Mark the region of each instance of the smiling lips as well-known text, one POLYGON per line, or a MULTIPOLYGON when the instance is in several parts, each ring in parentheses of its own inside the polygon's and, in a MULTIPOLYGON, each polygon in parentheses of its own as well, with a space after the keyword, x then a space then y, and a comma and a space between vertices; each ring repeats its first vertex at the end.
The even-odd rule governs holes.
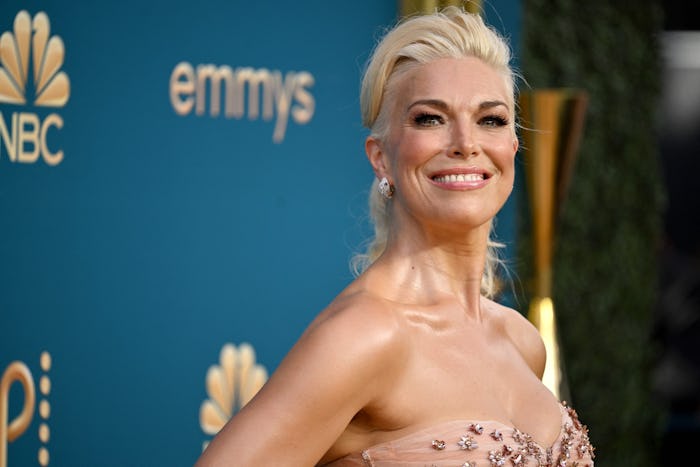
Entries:
POLYGON ((431 176, 430 178, 435 184, 445 188, 475 188, 483 186, 484 182, 490 178, 490 175, 484 171, 478 170, 471 170, 467 172, 462 171, 453 173, 448 173, 442 172, 431 176))

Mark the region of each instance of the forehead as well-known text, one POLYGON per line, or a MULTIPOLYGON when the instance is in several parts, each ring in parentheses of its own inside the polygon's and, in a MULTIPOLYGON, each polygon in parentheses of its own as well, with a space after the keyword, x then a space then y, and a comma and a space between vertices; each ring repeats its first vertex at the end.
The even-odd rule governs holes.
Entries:
POLYGON ((436 99, 455 104, 486 100, 499 100, 507 103, 512 107, 513 96, 507 85, 506 77, 498 71, 478 58, 472 57, 464 58, 447 58, 435 60, 424 64, 412 66, 398 75, 392 84, 392 90, 397 103, 408 100, 425 99, 436 99))

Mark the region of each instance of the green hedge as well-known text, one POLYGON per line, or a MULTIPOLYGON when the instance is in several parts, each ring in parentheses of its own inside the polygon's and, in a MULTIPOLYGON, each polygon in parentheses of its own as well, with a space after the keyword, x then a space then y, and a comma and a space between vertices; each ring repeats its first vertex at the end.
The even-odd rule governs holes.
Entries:
MULTIPOLYGON (((650 394, 650 364, 654 350, 650 346, 651 320, 657 292, 657 252, 660 239, 663 196, 654 119, 660 90, 660 55, 658 37, 663 25, 662 9, 656 1, 629 2, 564 0, 523 0, 521 70, 531 88, 550 87, 576 87, 586 89, 590 99, 584 133, 570 189, 557 230, 554 267, 554 299, 572 402, 589 429, 597 453, 596 466, 657 466, 661 414, 650 394)), ((519 228, 519 256, 527 265, 516 270, 528 292, 530 227, 525 210, 519 228)))

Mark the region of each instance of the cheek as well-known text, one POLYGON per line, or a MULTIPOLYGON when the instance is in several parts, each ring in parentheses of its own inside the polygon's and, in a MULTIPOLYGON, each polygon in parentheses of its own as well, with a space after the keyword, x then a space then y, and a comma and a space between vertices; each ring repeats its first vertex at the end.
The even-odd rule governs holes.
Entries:
POLYGON ((504 143, 495 148, 491 154, 492 160, 500 172, 500 178, 502 182, 502 189, 507 192, 508 196, 513 190, 513 186, 515 182, 515 157, 516 153, 513 149, 513 145, 509 143, 507 144, 504 143))
POLYGON ((517 152, 514 148, 511 140, 507 142, 503 142, 496 145, 492 154, 497 158, 497 164, 501 167, 503 171, 514 171, 515 161, 515 156, 517 152))
POLYGON ((440 151, 441 145, 441 140, 437 132, 415 131, 408 129, 406 131, 396 132, 395 137, 392 142, 394 148, 393 155, 393 164, 396 169, 401 170, 400 168, 416 168, 427 162, 433 156, 440 151))

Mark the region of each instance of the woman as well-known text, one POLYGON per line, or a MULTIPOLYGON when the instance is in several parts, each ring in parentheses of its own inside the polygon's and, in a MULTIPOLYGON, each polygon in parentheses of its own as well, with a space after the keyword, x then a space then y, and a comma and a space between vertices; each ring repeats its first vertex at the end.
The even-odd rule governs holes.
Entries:
POLYGON ((489 236, 493 219, 512 191, 517 140, 515 128, 514 82, 508 47, 479 17, 450 6, 440 13, 408 19, 389 32, 376 48, 363 80, 361 99, 364 124, 371 130, 364 147, 377 178, 370 202, 377 235, 365 259, 368 267, 315 319, 258 395, 221 430, 198 461, 197 466, 426 465, 592 465, 593 454, 586 432, 573 411, 560 404, 541 382, 546 351, 536 329, 519 313, 493 302, 495 258, 489 236))

